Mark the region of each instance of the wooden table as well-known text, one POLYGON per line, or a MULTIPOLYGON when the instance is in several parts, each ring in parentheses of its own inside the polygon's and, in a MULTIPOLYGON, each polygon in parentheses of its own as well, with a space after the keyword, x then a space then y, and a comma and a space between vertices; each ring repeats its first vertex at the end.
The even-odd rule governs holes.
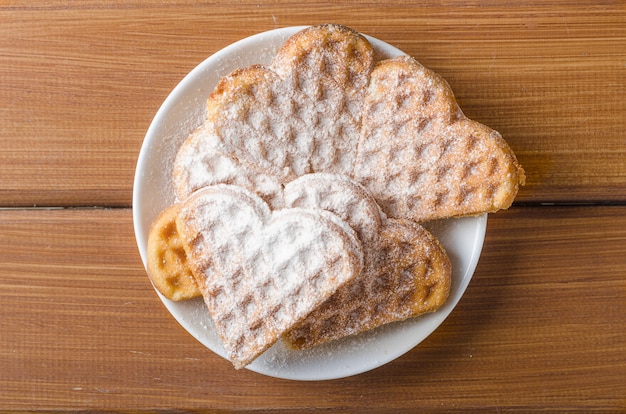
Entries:
POLYGON ((181 411, 186 410, 302 412, 526 412, 530 411, 625 412, 626 406, 626 8, 622 2, 534 1, 365 2, 339 1, 309 4, 293 1, 248 2, 132 1, 114 3, 89 1, 1 2, 0 14, 0 411, 181 411), (442 326, 412 351, 379 369, 341 380, 304 382, 275 379, 244 370, 238 372, 186 333, 170 315, 154 293, 142 266, 133 234, 131 199, 135 162, 147 128, 163 100, 185 74, 212 53, 241 38, 273 28, 332 21, 342 23, 391 43, 446 77, 466 114, 500 131, 515 150, 529 177, 512 208, 490 216, 482 258, 465 296, 442 326))

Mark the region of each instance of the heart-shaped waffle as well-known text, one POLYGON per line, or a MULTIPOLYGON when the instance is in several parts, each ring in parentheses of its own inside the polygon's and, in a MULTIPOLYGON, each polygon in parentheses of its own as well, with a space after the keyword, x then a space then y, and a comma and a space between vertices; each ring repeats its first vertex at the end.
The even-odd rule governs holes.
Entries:
POLYGON ((178 199, 184 201, 195 191, 204 187, 220 184, 228 184, 237 185, 254 191, 267 202, 272 204, 275 198, 280 198, 282 191, 282 186, 275 176, 267 174, 243 163, 231 155, 223 153, 216 147, 217 141, 215 134, 210 125, 205 124, 195 130, 185 141, 178 151, 174 166, 173 177, 174 188, 178 199))
POLYGON ((340 175, 324 173, 314 173, 305 175, 285 185, 282 198, 285 207, 290 208, 298 207, 302 208, 321 209, 332 212, 348 223, 355 231, 361 242, 365 245, 376 241, 382 225, 383 215, 378 205, 372 196, 360 185, 350 178, 340 175))
POLYGON ((325 342, 366 331, 385 324, 403 320, 436 310, 445 302, 449 294, 451 279, 451 266, 446 253, 435 237, 421 226, 407 220, 385 219, 374 199, 357 183, 344 177, 327 174, 309 174, 294 181, 285 186, 284 196, 286 207, 322 208, 337 215, 346 221, 355 229, 362 243, 365 258, 363 271, 312 312, 295 328, 285 335, 284 339, 289 346, 298 349, 309 348, 325 342))
POLYGON ((371 191, 384 211, 390 216, 409 218, 419 221, 495 211, 510 206, 525 176, 514 155, 499 133, 486 126, 465 117, 458 106, 451 90, 445 80, 407 56, 379 62, 371 74, 366 94, 362 122, 362 134, 354 177, 371 191))
POLYGON ((338 217, 326 211, 298 208, 273 211, 260 197, 241 187, 223 184, 202 189, 193 194, 182 206, 178 216, 177 223, 192 268, 201 288, 203 296, 229 359, 237 369, 244 367, 274 343, 286 332, 332 295, 338 288, 359 274, 363 265, 362 247, 353 229, 338 217))
MULTIPOLYGON (((496 131, 466 118, 460 111, 447 82, 411 58, 403 57, 379 61, 375 66, 373 48, 363 36, 345 27, 334 25, 323 25, 306 29, 292 36, 279 51, 269 67, 257 65, 237 70, 221 80, 207 101, 207 123, 214 130, 215 148, 246 166, 273 177, 283 184, 305 174, 319 172, 335 173, 352 177, 368 189, 388 216, 419 221, 492 212, 509 207, 524 179, 523 171, 509 147, 496 131)), ((186 156, 198 158, 200 164, 204 155, 202 150, 186 156)), ((184 162, 186 157, 178 157, 176 162, 184 162)))
POLYGON ((223 149, 244 162, 276 176, 284 183, 310 172, 328 172, 348 174, 354 169, 356 152, 354 146, 359 137, 359 121, 353 117, 352 112, 359 113, 357 107, 373 63, 373 50, 365 38, 344 27, 328 25, 323 32, 306 30, 290 38, 281 49, 270 68, 257 65, 237 70, 220 81, 207 102, 207 122, 213 125, 223 149))

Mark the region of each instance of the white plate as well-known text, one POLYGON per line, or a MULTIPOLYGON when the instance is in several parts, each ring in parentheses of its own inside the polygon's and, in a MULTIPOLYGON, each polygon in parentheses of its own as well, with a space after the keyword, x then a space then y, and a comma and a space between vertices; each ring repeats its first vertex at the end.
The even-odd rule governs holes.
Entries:
MULTIPOLYGON (((452 311, 467 288, 480 256, 486 227, 487 215, 476 217, 446 220, 426 225, 445 246, 453 265, 453 280, 449 299, 438 311, 404 322, 392 324, 358 336, 326 344, 307 351, 289 351, 279 342, 248 366, 250 370, 274 377, 299 380, 321 380, 345 377, 361 373, 388 363, 412 349, 436 329, 452 311)), ((268 63, 285 40, 303 27, 289 27, 262 33, 239 41, 214 54, 191 71, 176 87, 161 106, 148 130, 139 155, 134 183, 133 202, 133 214, 135 233, 141 257, 145 266, 147 238, 150 226, 162 210, 173 203, 175 199, 172 183, 172 164, 178 148, 184 139, 202 122, 206 99, 220 78, 236 68, 256 63, 268 63)), ((211 319, 201 299, 184 302, 173 302, 159 295, 164 304, 175 319, 193 336, 212 351, 225 358, 225 353, 212 325, 211 319)), ((377 39, 367 37, 382 58, 400 55, 401 51, 377 39)))

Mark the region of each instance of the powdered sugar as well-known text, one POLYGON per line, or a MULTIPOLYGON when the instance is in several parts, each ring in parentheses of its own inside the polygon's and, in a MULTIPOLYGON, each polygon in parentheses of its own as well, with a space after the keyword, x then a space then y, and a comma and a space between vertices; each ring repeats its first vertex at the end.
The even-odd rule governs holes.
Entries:
POLYGON ((287 184, 284 190, 284 202, 286 207, 294 207, 317 208, 330 211, 342 218, 354 229, 363 243, 368 243, 376 238, 380 229, 382 213, 375 201, 367 191, 357 183, 344 176, 322 173, 305 175, 287 184))
POLYGON ((255 191, 267 201, 273 200, 283 190, 276 177, 259 171, 251 166, 243 164, 231 156, 220 151, 218 140, 211 128, 204 125, 194 132, 184 143, 179 150, 176 159, 174 170, 174 186, 179 200, 184 200, 197 190, 204 187, 221 183, 237 185, 255 191))

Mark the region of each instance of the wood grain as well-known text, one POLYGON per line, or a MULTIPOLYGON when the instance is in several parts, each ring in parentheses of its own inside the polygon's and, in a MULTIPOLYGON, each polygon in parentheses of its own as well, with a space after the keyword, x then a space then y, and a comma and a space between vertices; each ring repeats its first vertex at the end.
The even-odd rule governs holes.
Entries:
POLYGON ((606 0, 585 4, 575 0, 527 1, 363 1, 303 2, 282 0, 222 2, 192 0, 104 2, 95 0, 22 2, 0 1, 0 316, 0 412, 118 412, 122 411, 315 412, 626 412, 626 138, 626 8, 622 2, 606 0), (529 177, 513 209, 490 216, 483 254, 470 287, 456 309, 438 330, 406 355, 372 372, 335 381, 302 382, 273 379, 244 370, 236 373, 229 363, 202 346, 177 324, 156 296, 142 267, 133 234, 131 202, 135 163, 146 131, 157 109, 177 83, 206 57, 242 38, 276 27, 338 22, 397 46, 448 79, 465 114, 500 131, 516 152, 529 177))
POLYGON ((626 9, 621 2, 595 2, 591 5, 570 1, 534 2, 415 2, 364 2, 342 1, 324 4, 287 1, 218 3, 137 1, 110 3, 90 1, 72 2, 61 1, 25 3, 4 1, 0 8, 0 206, 130 206, 135 162, 144 135, 156 111, 173 87, 195 66, 216 51, 241 38, 278 27, 336 21, 396 45, 447 78, 466 114, 501 131, 518 155, 528 174, 528 183, 517 200, 521 202, 624 202, 626 195, 626 116, 626 9))
POLYGON ((626 254, 626 207, 519 207, 490 216, 483 254, 469 289, 453 313, 433 335, 406 355, 372 372, 336 381, 306 382, 279 380, 246 371, 234 371, 230 364, 206 349, 182 329, 167 312, 152 289, 139 260, 133 238, 131 212, 127 209, 0 210, 0 410, 58 411, 81 410, 200 410, 298 412, 305 410, 339 412, 417 412, 432 411, 483 412, 527 412, 533 410, 577 412, 618 412, 626 409, 626 395, 623 385, 626 378, 626 254))

